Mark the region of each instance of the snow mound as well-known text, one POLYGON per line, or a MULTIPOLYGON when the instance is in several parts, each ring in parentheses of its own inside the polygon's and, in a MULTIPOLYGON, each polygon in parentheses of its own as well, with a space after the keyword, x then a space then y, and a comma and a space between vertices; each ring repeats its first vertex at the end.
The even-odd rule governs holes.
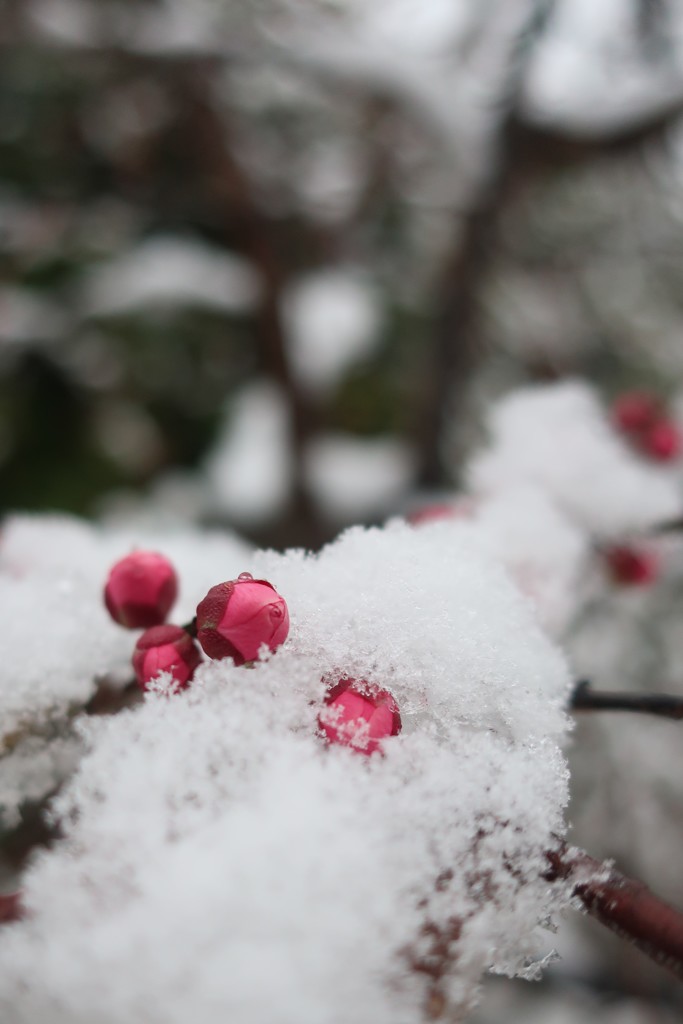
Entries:
POLYGON ((563 889, 543 881, 544 851, 562 831, 568 776, 560 747, 567 725, 563 709, 569 679, 564 661, 533 619, 527 603, 477 544, 474 527, 453 528, 447 546, 438 531, 393 523, 383 530, 352 529, 319 554, 258 552, 241 567, 271 581, 288 602, 292 626, 285 646, 250 670, 228 661, 204 663, 189 690, 180 695, 150 694, 141 706, 109 719, 88 720, 84 728, 90 752, 54 806, 66 838, 35 859, 24 881, 29 917, 0 933, 0 1016, 12 1024, 143 1024, 256 1024, 346 1024, 350 1019, 396 1024, 426 1020, 440 1006, 459 1016, 471 1005, 484 969, 525 973, 548 944, 540 923, 567 901, 563 889), (404 730, 372 758, 322 743, 315 730, 327 675, 344 672, 389 687, 400 705, 404 730))
POLYGON ((501 561, 523 593, 533 602, 541 623, 551 636, 560 637, 578 612, 585 597, 584 576, 591 552, 588 536, 561 511, 543 491, 531 485, 521 485, 492 496, 478 503, 473 514, 473 522, 480 528, 484 547, 501 561))
POLYGON ((0 609, 6 636, 0 680, 0 761, 0 817, 12 816, 21 795, 36 797, 36 779, 45 778, 45 793, 55 784, 51 768, 65 762, 65 758, 43 748, 44 741, 93 696, 101 679, 123 685, 132 679, 130 660, 136 634, 113 624, 104 607, 102 593, 107 572, 113 563, 136 547, 164 551, 175 565, 182 581, 179 600, 171 615, 182 623, 192 617, 197 603, 215 581, 217 568, 228 577, 242 571, 251 548, 234 538, 176 532, 165 535, 107 531, 64 516, 17 516, 5 521, 0 540, 0 609), (28 746, 24 742, 30 736, 43 738, 28 746), (32 782, 28 786, 20 781, 28 776, 32 782))
POLYGON ((468 471, 469 483, 474 492, 485 495, 496 493, 523 482, 534 484, 546 492, 566 514, 595 537, 608 538, 647 527, 680 514, 683 500, 674 470, 651 465, 630 450, 613 429, 595 392, 587 385, 577 380, 564 383, 520 389, 499 402, 492 412, 489 423, 490 445, 471 460, 468 471))

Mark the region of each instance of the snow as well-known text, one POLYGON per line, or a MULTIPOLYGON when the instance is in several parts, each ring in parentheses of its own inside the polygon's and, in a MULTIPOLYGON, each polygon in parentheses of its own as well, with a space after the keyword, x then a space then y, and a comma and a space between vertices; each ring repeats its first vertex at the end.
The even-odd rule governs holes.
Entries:
POLYGON ((410 447, 394 437, 362 438, 340 434, 322 434, 310 441, 305 457, 305 466, 309 486, 319 505, 333 522, 346 522, 385 515, 398 504, 413 480, 414 462, 410 447))
POLYGON ((238 521, 261 523, 270 519, 283 509, 289 497, 292 471, 292 457, 289 441, 290 427, 287 403, 281 389, 268 381, 259 381, 243 389, 226 409, 224 422, 203 467, 210 491, 210 500, 216 508, 238 521))
POLYGON ((27 288, 2 287, 0 291, 0 344, 7 346, 13 345, 20 346, 38 342, 49 342, 63 334, 69 325, 69 319, 58 307, 42 298, 40 294, 27 288))
POLYGON ((184 305, 201 305, 234 314, 252 310, 258 299, 259 283, 256 273, 246 261, 195 239, 168 236, 148 239, 124 254, 103 262, 83 279, 85 312, 92 316, 119 315, 142 308, 177 308, 184 305))
MULTIPOLYGON (((272 582, 289 603, 292 627, 285 646, 253 669, 237 668, 229 660, 201 665, 192 687, 182 695, 150 694, 138 708, 82 725, 89 752, 54 806, 66 838, 35 858, 24 879, 28 918, 0 932, 0 1012, 8 1024, 124 1024, 186 1023, 341 1024, 353 1019, 398 1024, 427 1020, 429 997, 444 997, 457 1017, 472 1003, 484 969, 523 972, 551 946, 539 923, 568 901, 566 890, 543 881, 544 851, 562 831, 568 776, 560 747, 568 725, 562 708, 570 679, 563 658, 534 621, 529 606, 475 541, 475 526, 435 524, 419 530, 395 521, 383 530, 353 528, 319 554, 256 552, 238 566, 272 582), (365 677, 391 689, 402 710, 404 732, 385 742, 384 756, 362 757, 342 747, 326 747, 315 733, 325 673, 365 677), (436 991, 415 963, 437 953, 433 935, 447 935, 458 922, 436 991)), ((192 558, 178 559, 181 582, 194 588, 202 542, 196 537, 192 558)), ((231 575, 213 542, 213 582, 231 575)))
POLYGON ((471 459, 467 472, 469 485, 476 494, 491 495, 524 482, 534 484, 545 492, 569 518, 596 538, 614 538, 628 532, 647 528, 682 513, 683 501, 675 470, 654 465, 632 452, 614 430, 596 393, 590 386, 576 379, 557 384, 524 388, 509 394, 494 406, 489 418, 489 445, 471 459))
POLYGON ((481 529, 484 547, 501 561, 523 593, 532 600, 541 623, 548 633, 555 637, 561 637, 577 614, 585 597, 583 579, 591 553, 588 537, 553 502, 542 490, 531 485, 519 485, 481 501, 475 507, 472 521, 481 529))
POLYGON ((683 15, 679 5, 671 5, 667 23, 668 60, 643 60, 642 38, 637 30, 635 9, 623 0, 607 0, 598 5, 589 0, 564 0, 555 6, 549 27, 534 55, 527 81, 526 97, 527 115, 533 119, 552 124, 580 136, 608 136, 626 128, 634 128, 658 113, 676 109, 683 96, 683 15))
MULTIPOLYGON (((97 689, 98 681, 106 678, 115 685, 127 683, 132 677, 130 662, 135 634, 114 625, 103 607, 102 590, 110 565, 135 547, 160 549, 171 558, 181 575, 181 594, 172 616, 182 623, 192 617, 197 603, 214 582, 217 563, 228 576, 239 573, 251 549, 237 539, 208 534, 197 540, 181 531, 153 536, 141 531, 106 531, 67 517, 17 516, 5 521, 0 542, 0 613, 9 642, 5 645, 0 690, 0 764, 0 817, 13 818, 22 785, 18 780, 33 772, 48 780, 44 793, 51 789, 58 769, 70 759, 58 756, 58 749, 39 750, 39 741, 64 728, 67 719, 90 699, 97 689), (29 763, 38 751, 39 762, 29 763)), ((30 782, 30 795, 35 796, 42 783, 30 782)))
POLYGON ((291 344, 289 355, 293 370, 300 381, 315 394, 329 390, 347 370, 374 349, 379 325, 378 297, 369 283, 356 273, 339 269, 311 275, 291 286, 285 296, 285 313, 291 344))

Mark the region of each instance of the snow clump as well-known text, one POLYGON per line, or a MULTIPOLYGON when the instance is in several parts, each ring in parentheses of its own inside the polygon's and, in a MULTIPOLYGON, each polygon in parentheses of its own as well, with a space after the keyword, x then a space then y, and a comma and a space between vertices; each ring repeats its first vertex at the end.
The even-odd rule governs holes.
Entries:
MULTIPOLYGON (((319 554, 257 552, 238 567, 272 582, 288 603, 292 628, 285 644, 250 670, 226 660, 203 663, 187 691, 169 697, 161 684, 141 705, 110 718, 88 719, 83 729, 89 752, 53 807, 65 835, 51 850, 36 856, 23 881, 28 916, 0 933, 0 1016, 10 1024, 187 1024, 257 1024, 346 1024, 350 1020, 411 1024, 445 1013, 458 1020, 474 1001, 483 970, 530 975, 550 947, 543 923, 569 900, 564 887, 544 881, 545 853, 563 832, 568 777, 562 750, 569 676, 563 658, 535 622, 528 604, 482 548, 468 523, 450 526, 447 545, 440 524, 420 530, 394 522, 382 530, 351 529, 319 554), (344 674, 388 688, 399 705, 404 729, 370 757, 323 741, 315 728, 328 678, 344 674)), ((213 583, 234 574, 234 559, 213 544, 213 583)), ((87 640, 94 656, 111 628, 102 617, 87 640)), ((197 579, 187 572, 194 601, 203 596, 197 579)), ((177 561, 182 588, 190 560, 177 561)), ((66 674, 72 647, 60 652, 66 674)))

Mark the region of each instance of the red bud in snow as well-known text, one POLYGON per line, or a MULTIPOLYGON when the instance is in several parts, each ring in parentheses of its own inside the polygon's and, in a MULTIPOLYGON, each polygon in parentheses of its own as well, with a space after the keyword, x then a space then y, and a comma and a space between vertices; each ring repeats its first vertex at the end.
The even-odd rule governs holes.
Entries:
POLYGON ((272 652, 283 643, 289 632, 289 615, 286 602, 266 580, 254 580, 250 574, 244 572, 238 579, 213 586, 197 608, 197 636, 200 644, 209 657, 216 659, 231 657, 238 666, 257 658, 264 643, 272 652))
POLYGON ((659 566, 657 558, 652 552, 625 545, 608 548, 604 554, 608 569, 614 582, 626 586, 640 586, 652 584, 659 576, 659 566))
POLYGON ((656 460, 664 462, 673 460, 681 454, 681 434, 677 427, 670 419, 660 418, 651 425, 643 434, 640 441, 642 450, 656 460))
POLYGON ((657 418, 659 414, 659 403, 656 397, 646 392, 628 392, 619 396, 614 402, 612 408, 612 415, 615 425, 623 432, 629 434, 638 434, 647 429, 657 418))
POLYGON ((145 551, 135 551, 115 564, 111 570, 104 591, 104 600, 111 617, 119 624, 132 629, 149 627, 163 623, 176 599, 178 590, 177 576, 171 563, 161 554, 145 551))
POLYGON ((631 392, 622 395, 614 402, 612 413, 615 424, 643 454, 658 461, 666 462, 678 458, 683 447, 683 440, 676 424, 663 411, 663 405, 656 397, 645 392, 631 392))
POLYGON ((0 894, 0 925, 20 920, 24 915, 24 910, 21 903, 22 895, 22 891, 15 891, 7 894, 0 894))
POLYGON ((401 719, 397 703, 390 692, 366 681, 343 677, 329 689, 325 697, 325 705, 319 716, 320 729, 329 742, 349 746, 360 753, 371 754, 381 748, 383 739, 399 734, 401 727, 401 719))
POLYGON ((143 689, 147 689, 150 681, 163 671, 169 672, 180 689, 185 688, 191 680, 197 667, 201 662, 201 655, 199 649, 189 634, 182 628, 171 625, 159 625, 146 630, 137 641, 132 660, 137 680, 143 689))
POLYGON ((418 508, 408 514, 406 518, 411 525, 416 526, 441 520, 455 520, 466 519, 472 515, 475 507, 473 502, 466 500, 460 500, 455 502, 426 505, 418 508))

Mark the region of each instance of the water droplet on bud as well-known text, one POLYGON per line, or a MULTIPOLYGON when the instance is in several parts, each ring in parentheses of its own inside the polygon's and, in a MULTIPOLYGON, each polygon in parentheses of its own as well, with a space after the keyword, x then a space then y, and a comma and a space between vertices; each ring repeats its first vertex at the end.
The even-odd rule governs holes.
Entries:
POLYGON ((252 574, 248 572, 243 572, 238 575, 238 580, 253 580, 253 577, 254 578, 252 574))

